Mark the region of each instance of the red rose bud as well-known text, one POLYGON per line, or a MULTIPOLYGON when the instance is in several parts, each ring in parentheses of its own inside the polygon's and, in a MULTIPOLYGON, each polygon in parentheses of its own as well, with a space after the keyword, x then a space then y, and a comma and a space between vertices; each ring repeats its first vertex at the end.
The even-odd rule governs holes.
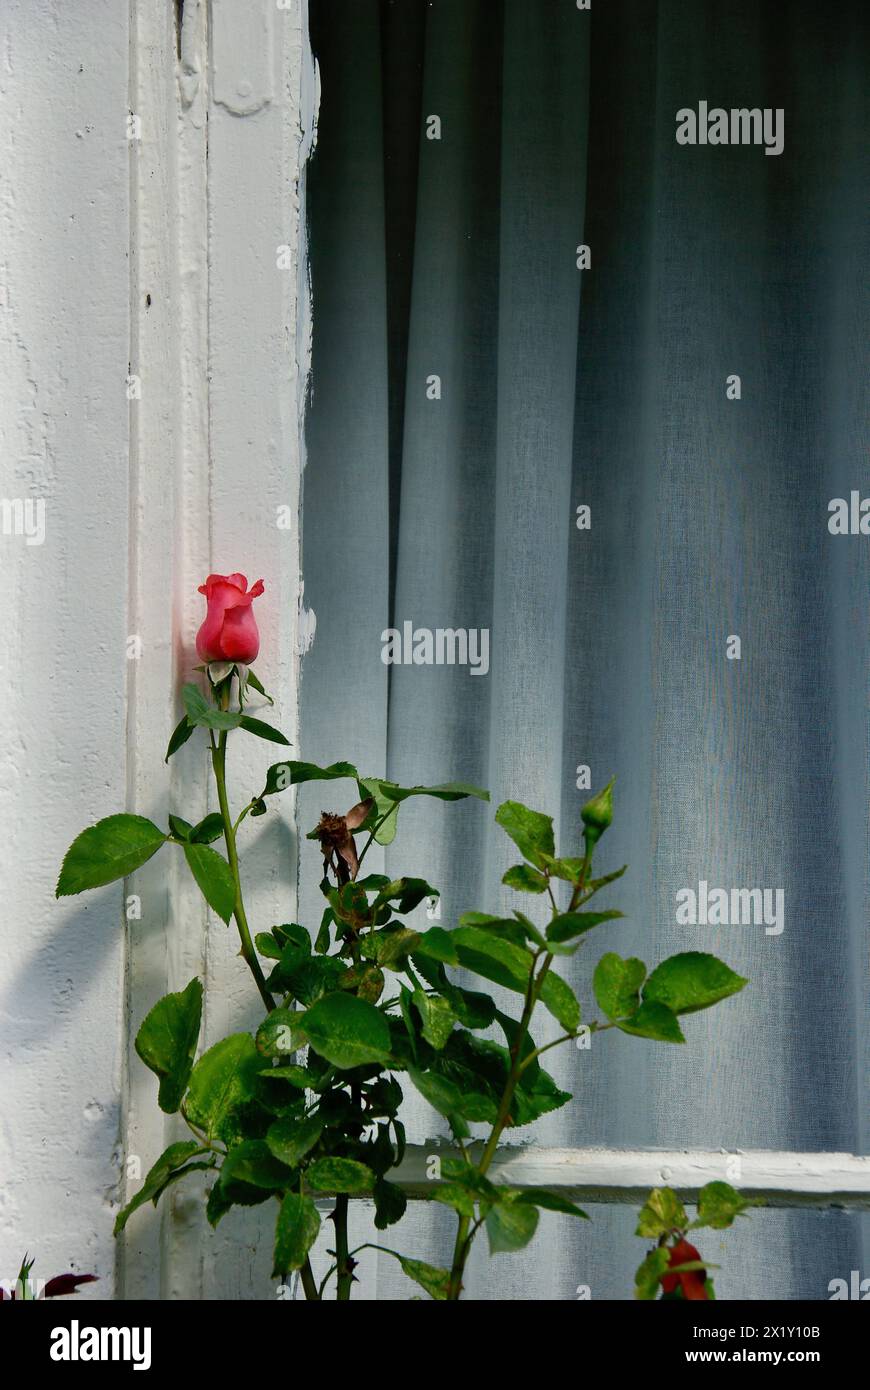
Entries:
POLYGON ((228 576, 212 574, 198 590, 207 598, 207 616, 197 635, 196 646, 199 657, 205 663, 224 661, 251 664, 259 653, 260 638, 252 607, 253 599, 264 592, 263 581, 259 580, 248 590, 246 576, 236 573, 228 576))
POLYGON ((611 825, 613 813, 612 789, 615 778, 612 778, 602 791, 582 807, 581 814, 585 829, 584 834, 589 845, 594 844, 601 835, 611 825))
MULTIPOLYGON (((706 1288, 706 1269, 699 1269, 662 1275, 661 1281, 665 1294, 672 1294, 679 1285, 686 1300, 691 1301, 708 1300, 708 1294, 706 1288)), ((701 1258, 697 1249, 682 1238, 669 1252, 669 1266, 674 1267, 697 1261, 701 1258)))

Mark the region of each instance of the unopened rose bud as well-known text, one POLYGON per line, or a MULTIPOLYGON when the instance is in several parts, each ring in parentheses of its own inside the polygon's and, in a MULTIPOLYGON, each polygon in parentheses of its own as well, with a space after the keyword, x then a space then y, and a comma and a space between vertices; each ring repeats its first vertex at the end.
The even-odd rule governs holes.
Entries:
POLYGON ((588 846, 594 844, 611 824, 613 814, 612 789, 615 778, 612 778, 601 792, 584 805, 581 811, 581 815, 585 829, 585 835, 588 846))
POLYGON ((253 600, 264 592, 263 582, 259 579, 249 590, 246 576, 237 573, 227 576, 211 574, 199 590, 207 599, 207 615, 197 635, 197 652, 203 663, 240 663, 249 664, 256 659, 259 649, 259 635, 252 607, 253 600))

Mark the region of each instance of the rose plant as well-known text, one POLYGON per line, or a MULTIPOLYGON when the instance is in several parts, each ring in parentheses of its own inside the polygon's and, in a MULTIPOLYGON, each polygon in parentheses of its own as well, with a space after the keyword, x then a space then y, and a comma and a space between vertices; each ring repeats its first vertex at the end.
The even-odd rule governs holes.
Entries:
MULTIPOLYGON (((581 809, 583 851, 575 858, 557 854, 552 817, 510 799, 494 817, 522 857, 502 878, 526 906, 506 916, 467 911, 453 927, 411 925, 409 914, 439 891, 423 879, 363 871, 369 848, 393 842, 402 805, 411 797, 489 800, 487 791, 462 783, 404 787, 340 761, 325 767, 294 759, 269 766, 261 789, 233 816, 225 776, 228 737, 237 731, 286 746, 282 732, 249 713, 251 694, 270 700, 250 666, 260 650, 253 602, 264 586, 234 575, 210 575, 203 587, 208 613, 196 640, 204 681, 183 686, 184 715, 170 738, 166 760, 197 732, 208 739, 218 808, 194 825, 172 813, 164 830, 142 815, 113 815, 84 830, 71 845, 60 872, 57 896, 75 894, 126 877, 168 844, 178 846, 209 906, 227 925, 233 920, 265 1013, 256 1033, 235 1032, 197 1056, 204 993, 199 978, 161 999, 146 1016, 136 1036, 136 1052, 158 1078, 158 1104, 166 1114, 178 1114, 192 1137, 171 1143, 115 1220, 119 1233, 136 1210, 194 1171, 214 1175, 205 1210, 214 1226, 234 1207, 275 1201, 274 1273, 279 1278, 298 1270, 306 1298, 319 1301, 333 1285, 338 1301, 349 1299, 358 1261, 367 1249, 386 1250, 434 1300, 459 1300, 471 1245, 483 1227, 492 1253, 519 1251, 533 1238, 542 1209, 585 1220, 585 1212, 561 1193, 498 1183, 491 1170, 501 1138, 572 1100, 542 1065, 542 1054, 587 1030, 682 1045, 682 1017, 720 1002, 747 983, 713 955, 694 951, 672 956, 649 973, 643 962, 608 951, 595 968, 592 987, 601 1016, 582 1026, 580 1003, 557 967, 595 930, 623 915, 613 908, 590 909, 590 900, 625 872, 624 868, 593 877, 593 855, 613 816, 612 781, 581 809), (326 811, 309 833, 322 854, 324 910, 316 931, 292 921, 252 935, 245 908, 237 841, 245 818, 266 815, 273 795, 310 781, 354 784, 354 802, 345 813, 326 811), (401 1221, 407 1197, 396 1177, 406 1150, 400 1104, 410 1084, 446 1119, 455 1143, 430 1194, 456 1213, 454 1256, 446 1268, 373 1242, 349 1249, 348 1206, 356 1196, 370 1198, 378 1231, 401 1221), (311 1257, 325 1201, 330 1204, 335 1237, 326 1268, 315 1272, 311 1257), (562 1030, 555 1040, 538 1046, 531 1029, 539 1007, 550 1013, 562 1030), (484 989, 470 987, 469 975, 520 999, 517 1017, 484 989), (532 920, 532 901, 546 905, 546 921, 532 920)), ((651 1195, 637 1232, 659 1241, 637 1274, 638 1297, 707 1297, 713 1290, 699 1255, 684 1239, 688 1223, 675 1193, 651 1195)), ((728 1225, 746 1204, 723 1182, 702 1193, 697 1225, 728 1225)))

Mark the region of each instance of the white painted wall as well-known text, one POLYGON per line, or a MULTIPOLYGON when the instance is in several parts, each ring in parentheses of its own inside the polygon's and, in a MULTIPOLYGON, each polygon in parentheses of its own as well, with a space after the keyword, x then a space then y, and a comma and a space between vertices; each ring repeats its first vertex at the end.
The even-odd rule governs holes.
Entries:
POLYGON ((14 1277, 25 1248, 39 1259, 35 1274, 94 1267, 111 1284, 110 1200, 116 1177, 122 1037, 122 938, 119 891, 58 907, 53 894, 61 855, 82 824, 123 805, 125 798, 125 658, 129 492, 127 373, 130 334, 128 152, 125 135, 128 29, 126 6, 108 3, 77 5, 6 0, 0 17, 0 497, 45 500, 45 543, 29 546, 19 537, 0 534, 0 601, 4 613, 0 646, 0 878, 3 904, 0 978, 0 1278, 14 1277))
MULTIPOLYGON (((162 761, 203 609, 196 587, 210 570, 243 572, 267 585, 256 609, 263 641, 258 671, 278 701, 274 721, 295 737, 299 529, 278 529, 277 506, 297 509, 308 312, 300 311, 299 172, 313 122, 313 72, 303 45, 303 0, 284 8, 265 0, 186 0, 180 37, 171 0, 6 1, 0 15, 0 497, 46 500, 45 544, 0 535, 3 698, 0 702, 0 867, 4 906, 0 968, 0 1278, 13 1277, 25 1248, 37 1256, 37 1276, 74 1268, 98 1272, 101 1281, 80 1297, 263 1296, 269 1252, 255 1258, 256 1230, 203 1233, 200 1206, 178 1188, 173 1202, 132 1222, 120 1249, 110 1233, 128 1162, 145 1170, 177 1132, 157 1111, 155 1082, 132 1051, 132 1036, 155 998, 199 973, 207 984, 206 1042, 252 1021, 257 1004, 232 933, 204 912, 184 866, 168 847, 125 886, 142 900, 142 920, 125 923, 121 886, 57 903, 53 891, 62 854, 81 827, 122 808, 163 820, 170 808, 194 820, 207 806, 206 759, 193 739, 167 769, 162 761), (141 381, 141 399, 127 400, 127 365, 141 381), (128 112, 142 117, 141 140, 127 140, 128 112), (127 661, 127 636, 143 640, 141 659, 127 661), (281 245, 291 248, 289 269, 275 265, 281 245)), ((247 831, 250 908, 258 930, 291 917, 296 851, 288 796, 247 831)), ((270 747, 252 739, 229 761, 238 799, 259 787, 270 747)))

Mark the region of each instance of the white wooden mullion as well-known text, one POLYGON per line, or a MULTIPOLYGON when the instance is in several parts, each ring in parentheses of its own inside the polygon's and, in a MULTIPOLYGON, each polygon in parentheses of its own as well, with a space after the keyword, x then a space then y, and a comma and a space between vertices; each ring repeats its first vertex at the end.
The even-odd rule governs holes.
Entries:
MULTIPOLYGON (((302 406, 307 375, 308 330, 307 273, 300 245, 302 174, 314 124, 314 84, 301 0, 186 0, 179 30, 174 7, 161 0, 130 0, 129 109, 141 119, 141 133, 130 142, 131 372, 141 381, 141 394, 130 402, 130 498, 129 631, 142 637, 142 654, 128 669, 128 808, 164 823, 168 809, 193 820, 210 808, 209 759, 193 739, 165 767, 166 740, 180 713, 179 689, 197 662, 192 643, 205 610, 197 588, 210 570, 241 570, 267 584, 257 609, 263 648, 256 668, 277 701, 269 716, 295 742, 302 406), (291 526, 278 526, 278 507, 291 512, 291 526)), ((133 1040, 144 1015, 157 998, 198 975, 206 985, 202 1049, 229 1032, 255 1026, 261 1006, 238 952, 236 934, 207 913, 182 857, 165 850, 125 885, 142 900, 142 919, 128 925, 125 1098, 120 1158, 140 1165, 121 1180, 120 1200, 139 1188, 144 1171, 183 1129, 157 1111, 155 1081, 134 1053, 133 1040)), ((240 1298, 269 1280, 271 1229, 264 1212, 242 1213, 213 1232, 204 1223, 201 1182, 193 1179, 132 1220, 118 1248, 118 1289, 122 1298, 240 1298), (260 1251, 255 1269, 247 1256, 251 1247, 260 1251)), ((242 850, 249 918, 256 932, 294 917, 295 862, 291 796, 273 799, 268 817, 245 823, 242 850)), ((230 803, 238 807, 260 788, 265 768, 279 753, 269 745, 240 735, 230 747, 230 803)))
MULTIPOLYGON (((870 1157, 836 1153, 808 1153, 769 1151, 640 1150, 504 1147, 498 1150, 489 1174, 495 1181, 514 1185, 547 1187, 589 1203, 633 1203, 643 1200, 652 1188, 667 1185, 691 1200, 706 1183, 725 1180, 747 1196, 758 1197, 768 1206, 870 1210, 870 1157)), ((409 1145, 403 1164, 390 1178, 402 1186, 410 1198, 431 1197, 436 1169, 431 1160, 454 1153, 450 1148, 431 1145, 409 1145)))

